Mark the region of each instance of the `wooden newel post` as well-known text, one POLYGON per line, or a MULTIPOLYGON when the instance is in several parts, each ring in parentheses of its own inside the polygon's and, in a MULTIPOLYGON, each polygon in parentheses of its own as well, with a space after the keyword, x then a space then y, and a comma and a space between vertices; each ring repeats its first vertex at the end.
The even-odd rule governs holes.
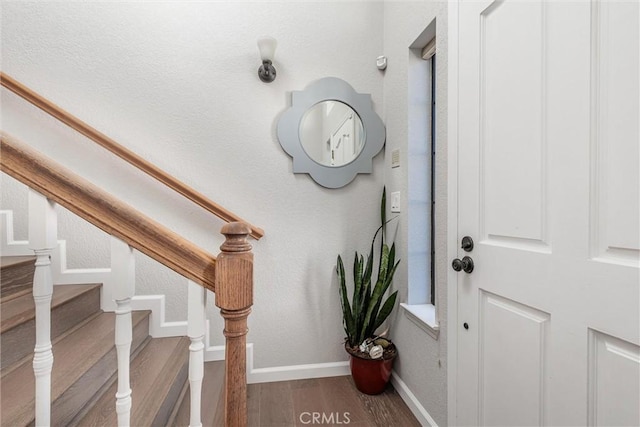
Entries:
POLYGON ((225 384, 224 411, 225 425, 229 427, 242 427, 247 425, 246 347, 247 321, 253 302, 253 255, 247 238, 251 229, 244 223, 235 222, 225 225, 220 232, 227 238, 220 248, 222 252, 217 257, 215 272, 215 284, 216 304, 221 310, 221 314, 225 321, 224 334, 226 338, 225 367, 225 384))

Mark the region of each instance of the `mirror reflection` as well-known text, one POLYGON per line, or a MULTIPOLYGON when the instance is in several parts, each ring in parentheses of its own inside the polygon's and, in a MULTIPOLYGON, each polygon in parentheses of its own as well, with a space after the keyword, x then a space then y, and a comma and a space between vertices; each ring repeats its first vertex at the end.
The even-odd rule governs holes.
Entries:
POLYGON ((299 132, 301 145, 308 156, 316 162, 322 165, 332 167, 339 167, 350 163, 358 157, 364 148, 365 136, 362 121, 356 112, 347 104, 333 100, 326 100, 316 104, 307 110, 300 121, 299 132))

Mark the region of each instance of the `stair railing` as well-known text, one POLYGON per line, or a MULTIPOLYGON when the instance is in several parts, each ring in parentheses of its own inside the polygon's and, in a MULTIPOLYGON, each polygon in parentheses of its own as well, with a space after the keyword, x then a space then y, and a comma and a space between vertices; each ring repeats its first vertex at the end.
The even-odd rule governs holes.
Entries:
POLYGON ((201 193, 190 187, 112 139, 78 118, 6 74, 0 71, 0 81, 1 85, 53 117, 67 125, 109 151, 145 173, 227 222, 245 222, 250 228, 252 237, 259 239, 264 235, 264 231, 260 228, 251 224, 208 198, 201 193))
POLYGON ((36 343, 33 363, 36 380, 36 426, 51 425, 51 374, 54 358, 51 348, 50 329, 50 309, 53 284, 50 255, 57 242, 55 204, 59 204, 112 236, 112 266, 117 278, 113 296, 116 302, 116 323, 115 342, 118 361, 118 384, 116 398, 116 410, 120 427, 130 425, 132 399, 129 374, 129 356, 132 339, 131 300, 134 293, 134 273, 133 250, 138 250, 188 279, 189 288, 188 334, 191 340, 189 374, 191 397, 190 426, 201 426, 200 414, 205 326, 204 317, 206 299, 205 288, 216 293, 216 303, 225 321, 224 333, 226 340, 224 401, 224 420, 226 426, 245 426, 247 422, 246 389, 246 347, 247 319, 253 303, 253 255, 247 239, 251 230, 244 222, 233 222, 222 227, 225 241, 217 258, 168 229, 5 133, 0 133, 0 170, 32 189, 29 196, 30 212, 34 207, 38 214, 30 216, 29 243, 37 256, 34 284, 34 296, 36 307, 36 343))

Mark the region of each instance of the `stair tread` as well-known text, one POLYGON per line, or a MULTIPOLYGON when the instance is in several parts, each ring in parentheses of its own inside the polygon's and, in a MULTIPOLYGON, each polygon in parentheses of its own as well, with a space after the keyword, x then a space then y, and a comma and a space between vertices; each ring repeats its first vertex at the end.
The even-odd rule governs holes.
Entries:
MULTIPOLYGON (((89 320, 78 328, 63 336, 53 344, 54 363, 51 382, 51 398, 54 402, 92 366, 109 352, 114 346, 115 313, 100 313, 89 320)), ((32 364, 29 359, 2 377, 0 386, 2 398, 1 425, 25 425, 31 422, 34 416, 34 403, 35 387, 32 364)), ((131 313, 134 326, 149 316, 149 311, 139 311, 131 313)))
MULTIPOLYGON (((130 372, 132 395, 131 425, 146 425, 165 424, 164 420, 157 420, 158 413, 163 407, 168 416, 173 404, 166 408, 168 395, 180 389, 186 377, 187 370, 189 339, 185 337, 174 337, 170 338, 154 338, 147 345, 131 362, 130 372)), ((115 395, 117 388, 117 384, 113 384, 79 422, 80 426, 94 426, 117 425, 117 415, 115 411, 115 395)))
MULTIPOLYGON (((32 354, 35 343, 35 312, 32 294, 29 291, 29 295, 25 295, 1 302, 2 318, 0 341, 0 367, 2 374, 11 369, 25 357, 32 354)), ((100 312, 100 286, 90 285, 73 286, 67 289, 65 285, 54 287, 54 296, 52 300, 50 337, 54 340, 79 324, 100 312)))
POLYGON ((4 256, 0 258, 0 269, 2 270, 18 265, 31 263, 35 263, 36 257, 34 256, 4 256))
MULTIPOLYGON (((219 417, 219 403, 222 397, 224 386, 224 377, 225 361, 212 361, 204 363, 204 375, 201 394, 201 417, 202 425, 223 425, 221 421, 223 417, 219 417)), ((175 418, 170 425, 176 427, 189 426, 190 416, 190 391, 188 385, 186 392, 182 401, 177 403, 179 406, 175 418)))
MULTIPOLYGON (((35 318, 35 306, 32 294, 31 292, 8 301, 3 301, 0 308, 0 333, 4 333, 9 330, 19 325, 35 318)), ((94 289, 101 286, 100 284, 90 284, 86 285, 61 285, 53 287, 53 293, 51 305, 52 310, 57 307, 94 289)))
POLYGON ((12 292, 8 294, 3 294, 0 298, 0 304, 3 304, 11 300, 21 297, 25 295, 32 295, 32 288, 31 286, 19 290, 15 290, 12 292))

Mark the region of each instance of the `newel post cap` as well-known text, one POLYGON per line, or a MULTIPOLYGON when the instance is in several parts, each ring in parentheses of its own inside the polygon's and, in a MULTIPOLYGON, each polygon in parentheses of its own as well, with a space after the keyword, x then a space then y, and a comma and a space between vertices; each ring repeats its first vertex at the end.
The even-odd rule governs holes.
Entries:
POLYGON ((224 243, 219 248, 224 252, 247 252, 253 249, 247 238, 251 232, 250 226, 242 222, 231 222, 223 226, 221 230, 221 234, 225 235, 226 239, 224 243))

